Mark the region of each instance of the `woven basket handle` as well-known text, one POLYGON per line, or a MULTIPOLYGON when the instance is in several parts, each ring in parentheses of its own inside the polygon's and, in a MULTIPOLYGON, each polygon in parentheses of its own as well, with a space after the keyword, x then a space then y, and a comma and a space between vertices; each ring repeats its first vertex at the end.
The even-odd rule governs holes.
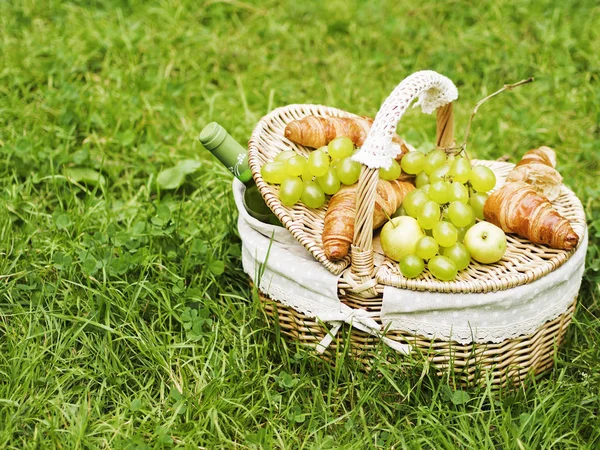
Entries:
POLYGON ((358 184, 356 216, 352 249, 352 271, 354 275, 365 280, 372 277, 374 268, 372 247, 373 227, 373 213, 375 205, 376 189, 379 176, 379 168, 389 167, 393 158, 397 155, 397 146, 392 146, 392 139, 396 132, 397 124, 411 103, 418 98, 417 106, 421 106, 422 111, 429 114, 438 109, 436 143, 438 147, 449 147, 453 145, 453 116, 451 103, 459 96, 456 87, 448 78, 433 71, 420 71, 409 76, 400 83, 383 103, 375 118, 372 126, 362 147, 352 158, 364 164, 358 184))

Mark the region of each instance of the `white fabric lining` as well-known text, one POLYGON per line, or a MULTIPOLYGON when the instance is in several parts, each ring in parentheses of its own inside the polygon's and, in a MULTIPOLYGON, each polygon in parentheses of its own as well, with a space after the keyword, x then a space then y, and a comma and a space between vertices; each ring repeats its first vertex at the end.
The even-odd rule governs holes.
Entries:
MULTIPOLYGON (((579 289, 583 272, 587 242, 587 232, 578 250, 565 264, 555 271, 531 284, 493 293, 475 294, 453 294, 411 291, 390 287, 385 287, 381 316, 384 328, 412 332, 426 337, 457 341, 464 344, 474 342, 482 343, 495 342, 530 334, 546 322, 557 317, 567 309, 579 289)), ((239 212, 238 228, 242 241, 242 261, 244 270, 261 290, 274 299, 308 316, 330 324, 333 336, 343 321, 363 330, 381 337, 381 329, 373 319, 373 314, 350 308, 338 299, 338 277, 328 271, 307 252, 301 244, 288 239, 287 230, 260 223, 258 227, 253 227, 255 220, 250 217, 243 207, 242 200, 244 185, 236 179, 232 187, 239 212), (258 281, 258 274, 262 264, 264 272, 258 281), (269 233, 275 236, 271 242, 269 233)), ((324 339, 322 351, 331 340, 330 335, 324 339)), ((407 346, 401 346, 403 352, 409 351, 407 346)), ((393 346, 396 342, 385 342, 393 346)))

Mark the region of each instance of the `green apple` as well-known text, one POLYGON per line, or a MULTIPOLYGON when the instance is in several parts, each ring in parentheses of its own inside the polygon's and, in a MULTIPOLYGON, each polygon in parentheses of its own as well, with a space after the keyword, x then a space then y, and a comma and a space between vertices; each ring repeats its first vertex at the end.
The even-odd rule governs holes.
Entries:
POLYGON ((487 264, 499 261, 503 256, 506 250, 507 244, 506 236, 503 230, 495 225, 485 221, 482 221, 471 227, 466 233, 464 239, 464 243, 470 253, 472 258, 481 263, 487 264))
POLYGON ((393 218, 385 224, 380 233, 380 242, 383 250, 386 256, 395 261, 399 261, 405 256, 415 253, 415 247, 418 240, 425 235, 418 223, 417 220, 409 216, 402 216, 393 218))

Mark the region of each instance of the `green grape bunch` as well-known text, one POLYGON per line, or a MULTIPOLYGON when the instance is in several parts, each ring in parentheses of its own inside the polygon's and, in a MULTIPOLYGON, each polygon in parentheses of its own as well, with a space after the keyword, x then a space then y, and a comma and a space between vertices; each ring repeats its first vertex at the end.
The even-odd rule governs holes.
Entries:
MULTIPOLYGON (((415 219, 424 235, 416 243, 414 252, 402 258, 399 262, 400 273, 407 278, 419 277, 426 268, 432 276, 443 281, 454 281, 460 271, 467 269, 472 258, 464 242, 467 231, 478 221, 484 220, 483 209, 490 191, 496 185, 496 178, 492 170, 484 166, 473 166, 465 154, 450 155, 439 148, 426 153, 413 151, 403 155, 399 162, 393 158, 388 168, 379 169, 379 177, 384 180, 395 180, 403 174, 414 175, 416 189, 410 192, 403 201, 401 214, 405 214, 415 219)), ((327 201, 327 197, 336 194, 342 186, 358 183, 362 168, 361 164, 351 159, 355 151, 354 143, 348 137, 337 137, 327 145, 313 151, 306 157, 291 150, 280 152, 274 159, 263 166, 261 172, 263 179, 270 184, 279 185, 278 195, 282 204, 291 207, 300 202, 310 208, 319 208, 327 201)))
MULTIPOLYGON (((337 137, 327 145, 313 151, 306 157, 292 150, 286 150, 277 154, 273 161, 267 162, 261 169, 261 175, 266 182, 273 185, 279 185, 278 196, 283 205, 292 207, 299 202, 310 208, 320 208, 326 201, 326 196, 331 196, 338 192, 342 185, 352 185, 358 181, 361 171, 361 164, 351 159, 355 151, 354 143, 347 137, 337 137)), ((393 165, 392 170, 397 170, 399 176, 400 168, 398 162, 396 169, 393 165)))
POLYGON ((421 228, 427 235, 419 239, 416 245, 414 254, 408 255, 399 262, 399 270, 405 278, 418 277, 426 268, 433 277, 443 281, 450 281, 455 279, 460 271, 467 269, 471 261, 471 256, 464 243, 465 234, 478 221, 484 220, 483 210, 490 191, 495 187, 496 179, 494 172, 487 167, 478 165, 472 166, 470 160, 461 152, 451 155, 440 149, 435 149, 427 153, 414 151, 404 155, 400 162, 401 169, 407 174, 414 175, 416 189, 407 195, 402 205, 405 214, 416 219, 421 228))

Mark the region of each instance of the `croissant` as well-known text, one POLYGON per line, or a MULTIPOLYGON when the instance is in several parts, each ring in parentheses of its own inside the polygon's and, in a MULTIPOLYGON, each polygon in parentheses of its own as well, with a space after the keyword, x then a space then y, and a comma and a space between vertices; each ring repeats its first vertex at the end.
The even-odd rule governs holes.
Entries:
MULTIPOLYGON (((344 118, 340 117, 322 117, 313 115, 309 115, 299 120, 295 120, 289 123, 285 128, 284 133, 286 138, 294 142, 307 147, 318 148, 328 144, 330 141, 339 136, 347 136, 354 142, 357 147, 361 147, 365 140, 373 122, 373 119, 365 116, 359 117, 344 118)), ((397 134, 393 138, 393 142, 399 146, 398 153, 404 154, 410 150, 401 138, 397 134)))
POLYGON ((556 156, 554 150, 548 147, 540 147, 540 148, 528 151, 517 165, 508 175, 506 179, 507 182, 522 181, 527 183, 551 201, 555 200, 560 194, 561 187, 563 180, 558 171, 554 168, 556 163, 556 156))
POLYGON ((498 226, 506 232, 514 233, 535 243, 548 245, 552 248, 570 250, 577 245, 579 238, 572 228, 568 220, 563 217, 554 209, 549 201, 528 184, 519 181, 507 183, 500 189, 490 195, 484 206, 484 214, 485 220, 498 226))
MULTIPOLYGON (((358 184, 344 187, 331 197, 325 217, 322 238, 325 254, 331 261, 337 261, 347 256, 354 236, 354 228, 356 212, 356 196, 358 184)), ((399 208, 406 195, 415 188, 413 184, 405 181, 397 180, 388 181, 380 179, 376 189, 376 200, 373 217, 373 229, 377 228, 384 224, 389 217, 399 208)))

